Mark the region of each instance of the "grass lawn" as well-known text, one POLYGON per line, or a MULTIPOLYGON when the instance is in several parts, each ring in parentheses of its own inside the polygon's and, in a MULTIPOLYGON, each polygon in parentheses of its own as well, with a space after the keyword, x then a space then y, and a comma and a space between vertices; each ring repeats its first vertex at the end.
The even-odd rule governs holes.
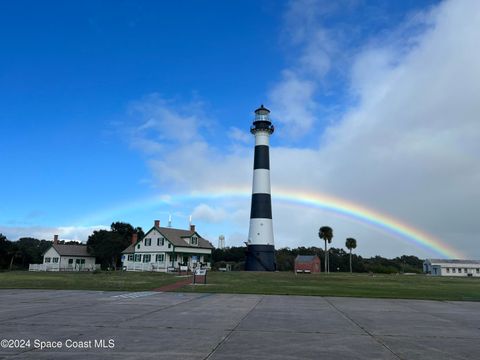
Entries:
POLYGON ((378 275, 338 273, 325 275, 321 274, 307 274, 297 275, 285 272, 269 273, 245 272, 208 272, 207 285, 187 285, 176 291, 225 293, 272 294, 366 297, 377 298, 429 299, 436 300, 459 300, 480 301, 480 278, 468 278, 436 277, 421 275, 378 275))
POLYGON ((123 271, 94 273, 92 272, 40 272, 14 271, 12 272, 0 272, 0 289, 51 289, 74 290, 94 290, 117 291, 142 291, 151 290, 172 283, 177 282, 182 279, 172 274, 145 272, 121 272, 123 271))
MULTIPOLYGON (((260 272, 208 272, 207 285, 186 285, 176 291, 224 293, 267 294, 305 295, 320 296, 344 296, 382 298, 426 299, 439 300, 459 300, 480 301, 480 278, 433 277, 422 275, 378 275, 338 273, 327 274, 309 274, 295 275, 289 272, 264 273, 260 272)), ((39 272, 15 271, 13 272, 0 272, 0 289, 51 289, 74 290, 135 291, 147 291, 185 279, 172 274, 145 272, 103 272, 99 273, 85 272, 81 273, 67 272, 39 272)))

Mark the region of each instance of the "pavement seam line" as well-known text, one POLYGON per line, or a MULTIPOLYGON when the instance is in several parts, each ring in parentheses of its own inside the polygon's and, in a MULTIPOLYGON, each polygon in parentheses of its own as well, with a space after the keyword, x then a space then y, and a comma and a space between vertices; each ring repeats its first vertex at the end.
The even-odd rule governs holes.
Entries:
POLYGON ((140 318, 144 316, 147 316, 155 313, 158 312, 172 308, 176 306, 185 304, 191 302, 195 300, 202 299, 209 296, 211 296, 214 294, 204 294, 197 297, 191 298, 185 301, 184 301, 164 307, 160 309, 154 310, 150 312, 145 313, 131 317, 119 322, 120 323, 122 323, 140 318))
POLYGON ((362 326, 345 313, 339 309, 336 305, 327 298, 325 296, 325 301, 333 307, 338 313, 358 327, 374 340, 386 349, 392 354, 399 359, 404 360, 401 356, 394 352, 391 348, 378 338, 367 330, 367 329, 362 326))
POLYGON ((39 315, 44 315, 46 314, 58 312, 60 310, 68 310, 79 309, 85 307, 89 307, 95 304, 95 302, 92 302, 92 303, 81 305, 66 307, 60 309, 58 308, 34 314, 35 315, 30 314, 6 319, 1 321, 11 321, 20 320, 28 318, 35 317, 39 315))
POLYGON ((228 334, 221 340, 203 360, 207 360, 211 358, 214 353, 227 341, 243 321, 245 319, 251 314, 260 303, 264 300, 265 296, 262 296, 255 304, 239 321, 234 328, 230 330, 228 334))
MULTIPOLYGON (((204 295, 189 299, 185 301, 157 310, 144 314, 135 317, 122 321, 121 322, 121 323, 147 315, 166 309, 171 308, 175 306, 187 303, 194 300, 203 298, 213 295, 211 294, 204 294, 204 295)), ((26 350, 15 354, 13 355, 19 355, 27 353, 36 353, 39 351, 35 352, 35 351, 39 349, 33 348, 30 349, 26 350)), ((87 306, 91 306, 95 304, 88 304, 88 305, 73 307, 75 308, 79 308, 87 306)), ((50 313, 51 311, 42 313, 40 314, 50 313)), ((63 341, 68 338, 62 338, 63 341)), ((82 336, 82 333, 78 334, 82 336)))

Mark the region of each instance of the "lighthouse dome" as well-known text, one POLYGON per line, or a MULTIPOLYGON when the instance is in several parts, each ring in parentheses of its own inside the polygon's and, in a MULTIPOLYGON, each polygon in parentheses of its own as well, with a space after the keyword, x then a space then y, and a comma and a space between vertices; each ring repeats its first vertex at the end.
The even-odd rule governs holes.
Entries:
POLYGON ((251 133, 253 134, 259 131, 265 131, 271 134, 274 132, 274 127, 271 122, 269 116, 270 110, 264 107, 263 103, 260 107, 255 110, 255 119, 251 128, 251 133))

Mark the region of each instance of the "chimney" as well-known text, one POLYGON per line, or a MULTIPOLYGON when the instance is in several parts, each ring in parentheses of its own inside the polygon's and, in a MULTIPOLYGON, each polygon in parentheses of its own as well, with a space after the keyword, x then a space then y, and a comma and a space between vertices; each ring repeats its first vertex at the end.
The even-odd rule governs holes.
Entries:
POLYGON ((138 238, 138 234, 137 233, 133 233, 132 235, 131 242, 133 245, 137 242, 138 238))
POLYGON ((195 225, 191 224, 190 225, 190 231, 195 232, 195 225))
POLYGON ((58 235, 54 235, 53 245, 54 244, 58 244, 58 235))
POLYGON ((155 228, 156 227, 160 227, 160 220, 155 220, 154 223, 155 228))

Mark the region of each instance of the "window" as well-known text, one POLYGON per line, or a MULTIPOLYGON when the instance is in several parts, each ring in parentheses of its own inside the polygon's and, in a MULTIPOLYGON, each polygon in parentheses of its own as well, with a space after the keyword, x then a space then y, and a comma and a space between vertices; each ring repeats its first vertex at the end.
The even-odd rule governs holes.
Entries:
POLYGON ((171 262, 172 261, 176 261, 177 259, 177 255, 175 254, 174 254, 170 255, 171 262))
POLYGON ((168 248, 171 248, 171 243, 168 243, 168 248))
POLYGON ((137 261, 140 262, 141 260, 141 254, 135 254, 134 257, 134 261, 137 262, 137 261))
POLYGON ((480 273, 480 269, 478 267, 476 270, 477 275, 478 274, 480 273))
POLYGON ((151 238, 145 238, 145 246, 151 246, 151 238))
POLYGON ((454 268, 452 268, 452 273, 456 273, 456 269, 454 268))
POLYGON ((68 263, 69 265, 73 264, 73 260, 71 257, 69 260, 68 258, 68 263))
POLYGON ((80 262, 81 264, 85 264, 85 259, 81 259, 80 262))
POLYGON ((58 263, 59 259, 58 257, 53 257, 52 261, 53 259, 53 263, 58 263))
POLYGON ((458 273, 461 273, 462 271, 462 269, 460 268, 458 268, 458 273))
POLYGON ((468 272, 467 268, 464 268, 464 273, 467 273, 468 272))
POLYGON ((138 249, 140 249, 140 243, 138 243, 137 248, 138 249))
POLYGON ((133 261, 134 259, 134 255, 133 254, 129 254, 128 257, 128 261, 133 261))
POLYGON ((151 261, 151 255, 149 254, 144 254, 143 258, 143 262, 146 263, 151 261))
POLYGON ((194 236, 192 236, 191 240, 191 244, 194 245, 198 245, 198 238, 194 236))
POLYGON ((157 254, 156 257, 156 262, 163 262, 164 260, 164 254, 157 254))
POLYGON ((157 246, 164 246, 164 238, 158 238, 157 241, 157 246))
POLYGON ((46 257, 45 259, 45 263, 50 263, 51 262, 51 258, 50 257, 46 257))
POLYGON ((446 270, 447 273, 450 273, 450 268, 447 267, 446 270))

